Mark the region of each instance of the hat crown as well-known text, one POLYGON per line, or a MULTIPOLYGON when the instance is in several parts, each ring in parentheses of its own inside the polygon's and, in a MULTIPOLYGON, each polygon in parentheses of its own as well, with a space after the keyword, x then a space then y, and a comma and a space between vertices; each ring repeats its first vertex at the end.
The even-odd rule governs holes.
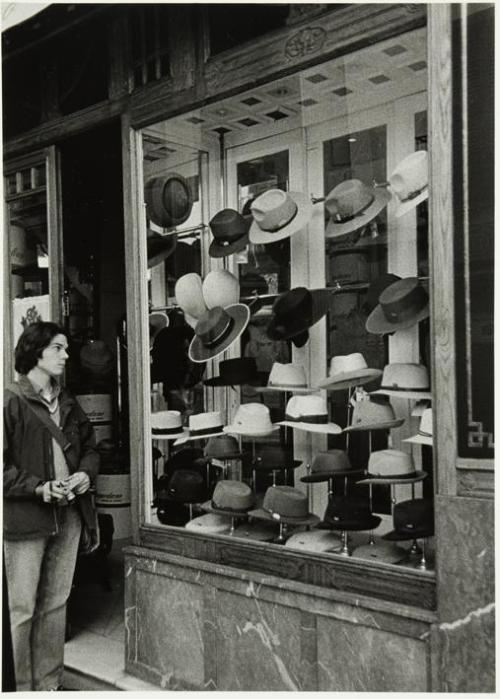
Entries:
POLYGON ((239 302, 240 294, 240 289, 238 280, 230 271, 221 269, 209 272, 202 283, 202 293, 205 304, 208 309, 218 306, 224 308, 228 306, 239 302))
POLYGON ((292 396, 289 400, 286 407, 286 415, 296 419, 300 417, 307 417, 313 415, 327 415, 328 413, 326 399, 322 396, 318 394, 310 394, 312 395, 298 396, 292 396))
POLYGON ((307 381, 305 369, 302 365, 290 364, 284 364, 277 362, 275 362, 272 367, 268 381, 268 387, 276 386, 303 387, 307 387, 307 381))
POLYGON ((398 322, 406 320, 417 314, 427 306, 429 300, 427 292, 421 284, 417 277, 408 277, 397 281, 384 289, 380 295, 379 302, 387 321, 392 322, 398 322))
POLYGON ((151 423, 152 429, 157 429, 182 428, 182 417, 180 411, 170 410, 160 411, 151 414, 151 423))
POLYGON ((369 475, 383 477, 403 477, 411 475, 415 473, 415 467, 413 458, 411 454, 399 450, 391 449, 386 449, 378 451, 372 452, 369 457, 368 470, 369 475))
POLYGON ((343 471, 351 469, 351 464, 348 455, 344 450, 337 449, 333 449, 326 452, 319 452, 315 457, 311 465, 311 473, 319 473, 339 471, 343 471))
POLYGON ((402 160, 393 171, 388 179, 392 190, 400 202, 410 199, 428 186, 428 152, 420 150, 409 155, 402 160))
POLYGON ((254 430, 257 432, 265 431, 271 428, 272 424, 271 421, 269 408, 263 404, 259 403, 247 403, 239 406, 236 412, 233 424, 236 427, 240 427, 246 430, 254 430))
POLYGON ((335 375, 355 371, 364 370, 368 368, 366 361, 361 353, 354 353, 347 355, 340 355, 332 357, 330 364, 330 377, 335 377, 335 375))
POLYGON ((209 438, 203 454, 208 458, 220 458, 218 459, 230 458, 239 454, 240 450, 237 440, 232 436, 224 434, 216 437, 209 438))
POLYGON ((195 502, 204 500, 206 493, 205 482, 203 477, 200 472, 184 469, 178 469, 173 472, 168 482, 167 493, 170 498, 182 502, 195 502))
POLYGON ((288 224, 295 216, 297 212, 297 205, 289 194, 279 189, 270 189, 257 197, 251 204, 251 211, 254 219, 261 230, 271 233, 278 231, 288 224))
POLYGON ((325 207, 332 218, 340 220, 360 214, 365 209, 374 201, 374 193, 373 188, 368 186, 358 179, 350 179, 342 182, 335 187, 327 196, 325 203, 325 207))
POLYGON ((190 217, 193 201, 189 185, 186 179, 180 175, 175 173, 151 177, 146 183, 144 195, 149 219, 158 225, 164 227, 170 227, 180 225, 190 217))
POLYGON ((222 428, 223 424, 222 417, 220 411, 211 411, 209 412, 201 413, 189 416, 189 430, 192 431, 204 430, 210 428, 222 428))
POLYGON ((199 338, 203 345, 208 346, 215 344, 218 340, 230 326, 232 322, 231 316, 220 306, 216 306, 206 311, 199 319, 195 327, 195 334, 199 338))
POLYGON ((395 504, 393 512, 393 522, 395 530, 401 532, 409 532, 433 528, 433 506, 431 501, 419 497, 414 499, 405 501, 395 504))
POLYGON ((237 211, 230 208, 226 208, 216 213, 209 223, 211 231, 215 239, 220 242, 231 242, 237 240, 246 234, 248 227, 247 223, 242 215, 237 211))
POLYGON ((306 287, 296 287, 281 294, 276 300, 273 305, 272 311, 277 317, 277 322, 282 322, 290 319, 294 319, 296 314, 305 314, 306 319, 310 316, 312 305, 312 294, 306 287))
POLYGON ((404 390, 429 390, 429 377, 427 368, 423 365, 412 363, 393 363, 385 366, 383 371, 382 382, 383 389, 404 390))
POLYGON ((353 409, 351 426, 368 425, 394 421, 396 418, 393 408, 389 401, 383 403, 372 400, 356 401, 353 409))
POLYGON ((221 379, 229 382, 232 380, 240 382, 244 379, 254 379, 257 375, 257 365, 255 359, 252 357, 241 357, 221 361, 219 365, 219 374, 221 379))
POLYGON ((267 489, 263 503, 263 509, 271 513, 276 519, 285 518, 303 518, 308 516, 308 499, 306 494, 290 486, 275 486, 267 489))
POLYGON ((235 481, 224 480, 218 482, 214 490, 212 497, 212 506, 216 509, 225 509, 239 511, 244 511, 250 509, 253 505, 255 500, 252 490, 246 483, 235 481))
POLYGON ((324 520, 328 522, 342 523, 342 521, 349 521, 358 520, 363 521, 371 516, 370 506, 368 501, 360 497, 352 496, 346 496, 334 495, 329 500, 327 507, 325 511, 324 520))
POLYGON ((178 279, 176 283, 174 292, 177 303, 183 312, 196 319, 198 319, 208 310, 203 295, 201 277, 196 273, 187 273, 178 279))
POLYGON ((433 436, 433 421, 432 408, 426 408, 423 412, 421 418, 419 430, 419 434, 426 435, 433 436))
POLYGON ((399 276, 391 273, 385 273, 375 279, 370 285, 367 291, 365 300, 363 307, 366 313, 371 313, 378 303, 381 293, 389 286, 401 279, 399 276))

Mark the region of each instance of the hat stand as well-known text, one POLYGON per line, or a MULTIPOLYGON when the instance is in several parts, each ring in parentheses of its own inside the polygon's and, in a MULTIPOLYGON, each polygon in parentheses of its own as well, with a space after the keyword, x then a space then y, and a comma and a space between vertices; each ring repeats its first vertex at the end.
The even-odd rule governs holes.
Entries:
POLYGON ((279 523, 279 532, 278 536, 274 541, 274 543, 279 544, 284 544, 287 538, 287 525, 281 521, 279 523))

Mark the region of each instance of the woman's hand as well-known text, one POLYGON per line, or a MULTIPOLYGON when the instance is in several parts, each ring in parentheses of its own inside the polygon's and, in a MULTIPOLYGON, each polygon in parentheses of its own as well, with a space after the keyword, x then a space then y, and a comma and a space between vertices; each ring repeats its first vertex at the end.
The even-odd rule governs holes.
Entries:
POLYGON ((72 491, 77 495, 81 495, 88 491, 90 487, 90 479, 87 473, 83 471, 77 471, 63 481, 71 491, 72 491))

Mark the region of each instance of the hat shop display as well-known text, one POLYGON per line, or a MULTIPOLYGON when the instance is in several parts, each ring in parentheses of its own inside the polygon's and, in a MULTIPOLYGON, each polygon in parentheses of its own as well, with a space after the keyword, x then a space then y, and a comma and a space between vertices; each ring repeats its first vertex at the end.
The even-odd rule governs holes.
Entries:
POLYGON ((396 167, 391 174, 388 181, 390 189, 394 195, 398 203, 398 207, 396 211, 396 216, 400 217, 412 210, 423 201, 428 198, 428 155, 427 151, 419 150, 405 157, 396 167))
POLYGON ((359 481, 358 484, 374 483, 375 484, 413 484, 424 479, 427 474, 423 471, 417 471, 415 468, 414 460, 411 454, 395 449, 383 449, 371 453, 369 459, 366 477, 359 481))
POLYGON ((310 199, 307 195, 297 192, 286 192, 279 189, 269 189, 254 199, 250 207, 253 219, 249 232, 249 241, 254 244, 266 244, 276 242, 288 237, 304 229, 311 219, 312 213, 312 204, 310 199))
POLYGON ((151 414, 151 437, 155 440, 174 440, 185 435, 185 430, 182 424, 182 417, 180 411, 168 410, 163 411, 159 411, 151 414))
POLYGON ((273 432, 279 429, 279 425, 275 425, 271 422, 270 411, 266 404, 251 402, 249 403, 241 404, 238 408, 231 424, 224 427, 224 432, 230 434, 251 437, 261 437, 268 436, 273 432))
POLYGON ((208 459, 226 460, 239 459, 243 456, 243 452, 239 446, 238 442, 234 437, 227 434, 223 434, 218 436, 209 438, 203 452, 204 456, 208 459))
POLYGON ((275 543, 284 543, 285 539, 286 526, 311 526, 319 523, 319 517, 309 512, 307 495, 299 490, 290 486, 282 485, 284 486, 272 486, 267 489, 261 507, 257 509, 249 511, 248 515, 253 518, 277 522, 280 526, 280 531, 275 543))
POLYGON ((193 201, 188 182, 184 177, 176 173, 170 173, 165 175, 152 177, 146 182, 144 196, 148 218, 156 224, 164 228, 172 228, 180 225, 188 219, 192 212, 193 201))
POLYGON ((368 367, 366 361, 361 353, 354 353, 344 356, 335 356, 331 359, 329 373, 328 377, 318 382, 317 388, 325 388, 332 391, 349 389, 354 386, 363 385, 380 377, 383 374, 381 370, 368 367))
POLYGON ((267 382, 269 374, 266 372, 258 372, 256 362, 253 357, 243 357, 232 359, 224 360, 219 363, 219 375, 205 380, 203 383, 207 386, 238 386, 242 385, 261 386, 267 382))
POLYGON ((408 329, 429 316, 430 312, 428 294, 417 277, 408 277, 397 281, 385 288, 380 295, 378 304, 369 315, 366 322, 366 330, 371 333, 378 334, 392 333, 401 330, 408 329))
POLYGON ((207 488, 204 477, 197 471, 193 471, 186 469, 180 469, 173 472, 170 477, 162 476, 159 480, 159 488, 156 499, 158 509, 162 508, 167 509, 170 502, 181 504, 189 506, 189 518, 192 519, 193 511, 193 504, 204 502, 207 496, 207 488))
POLYGON ((345 477, 343 478, 358 476, 363 473, 363 469, 354 469, 351 464, 349 457, 346 451, 339 449, 333 449, 325 452, 318 452, 313 458, 309 472, 306 476, 301 477, 301 481, 307 483, 313 483, 329 481, 336 477, 345 477))
POLYGON ((203 285, 201 277, 197 273, 191 272, 180 277, 176 282, 174 292, 175 298, 178 305, 184 313, 186 320, 191 327, 194 327, 199 318, 203 316, 208 310, 203 294, 203 285))
POLYGON ((366 396, 361 400, 354 401, 350 425, 343 429, 344 432, 352 432, 393 429, 400 426, 405 422, 404 418, 397 418, 388 397, 384 396, 376 396, 372 394, 370 397, 366 396))
POLYGON ((343 556, 348 557, 352 555, 348 533, 352 531, 357 531, 374 530, 382 521, 380 517, 372 514, 370 503, 364 498, 353 496, 338 496, 333 495, 328 502, 323 519, 318 526, 319 529, 328 529, 340 532, 341 540, 341 546, 333 552, 343 556))
POLYGON ((408 559, 411 560, 412 555, 419 554, 419 559, 416 567, 421 570, 427 570, 427 563, 425 553, 425 540, 434 535, 434 516, 433 505, 431 501, 421 498, 413 498, 413 499, 400 502, 394 505, 392 514, 394 529, 381 537, 389 541, 412 541, 413 545, 408 554, 408 559), (421 540, 421 549, 417 544, 417 539, 421 540))
POLYGON ((233 480, 221 480, 216 485, 211 500, 201 504, 201 508, 207 512, 217 514, 231 518, 231 527, 228 535, 234 534, 235 528, 235 520, 247 516, 249 511, 255 504, 255 497, 251 488, 245 483, 233 480))
POLYGON ((192 440, 203 439, 219 435, 223 433, 223 421, 220 411, 210 411, 189 416, 188 429, 184 428, 184 434, 175 440, 174 445, 180 445, 192 440))
POLYGON ((209 226, 213 236, 213 239, 209 247, 209 255, 214 258, 221 258, 244 250, 249 242, 249 231, 252 220, 252 216, 244 216, 233 209, 227 208, 216 213, 210 221, 209 226))
POLYGON ((392 397, 421 400, 425 399, 430 400, 432 397, 430 390, 430 384, 428 370, 424 365, 412 363, 393 363, 385 366, 383 372, 380 388, 370 393, 371 396, 376 395, 386 395, 392 397))
POLYGON ((313 394, 302 396, 292 396, 288 401, 286 408, 285 419, 276 424, 290 427, 308 432, 324 434, 338 434, 342 431, 339 425, 329 421, 327 403, 325 398, 320 394, 313 394))
POLYGON ((292 451, 285 451, 280 445, 266 445, 260 450, 258 457, 253 453, 252 464, 252 471, 254 490, 256 490, 256 485, 257 473, 267 472, 271 472, 273 486, 277 485, 277 478, 279 473, 285 471, 297 469, 302 463, 298 460, 294 460, 292 451))
POLYGON ((317 553, 332 552, 338 547, 339 539, 337 534, 330 530, 321 530, 316 528, 308 531, 300 531, 292 534, 285 542, 285 547, 312 553, 317 553))
POLYGON ((428 408, 423 411, 420 421, 420 425, 417 434, 403 440, 403 441, 407 442, 432 446, 433 444, 433 419, 432 408, 428 408))
POLYGON ((190 343, 188 354, 190 359, 196 363, 205 362, 218 356, 227 350, 241 335, 247 326, 250 319, 250 311, 247 305, 238 303, 224 308, 217 306, 208 310, 198 321, 195 326, 195 335, 190 343))
POLYGON ((310 290, 304 287, 296 287, 280 295, 275 301, 272 308, 272 316, 267 328, 268 337, 273 340, 285 340, 289 339, 298 347, 302 347, 309 338, 308 329, 328 313, 331 297, 331 291, 327 289, 320 289, 310 290))
POLYGON ((267 386, 259 388, 259 392, 279 391, 297 394, 305 394, 314 392, 314 389, 308 386, 305 368, 301 365, 293 363, 283 364, 285 363, 274 362, 268 377, 267 386))
POLYGON ((364 226, 377 216, 386 206, 392 197, 385 188, 372 187, 355 178, 341 182, 329 192, 325 199, 325 209, 329 217, 324 235, 328 238, 333 238, 345 235, 364 226))

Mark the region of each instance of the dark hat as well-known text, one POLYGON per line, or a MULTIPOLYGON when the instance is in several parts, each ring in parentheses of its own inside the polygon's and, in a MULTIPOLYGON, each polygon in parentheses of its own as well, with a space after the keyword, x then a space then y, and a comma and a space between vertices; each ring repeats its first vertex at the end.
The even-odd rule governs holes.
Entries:
POLYGON ((308 329, 318 321, 328 312, 331 295, 330 291, 326 289, 310 290, 304 287, 296 287, 280 295, 273 304, 271 319, 267 328, 267 336, 273 340, 282 340, 291 339, 297 347, 303 346, 308 339, 308 329))
POLYGON ((195 335, 189 347, 189 357, 194 362, 205 362, 219 355, 229 348, 241 335, 248 324, 250 317, 250 310, 246 305, 237 303, 231 305, 224 309, 219 306, 209 309, 198 321, 195 327, 195 335))
POLYGON ((175 173, 152 177, 146 182, 144 195, 149 219, 157 225, 167 228, 180 225, 188 219, 191 213, 193 201, 189 185, 186 179, 180 175, 175 173))
POLYGON ((397 503, 394 507, 393 512, 393 520, 394 530, 381 537, 388 540, 397 541, 412 540, 416 538, 422 538, 433 536, 434 532, 434 521, 433 506, 431 501, 418 498, 397 503))
POLYGON ((223 434, 218 436, 209 438, 204 450, 204 456, 208 459, 218 459, 222 460, 227 459, 237 459, 242 457, 242 452, 236 439, 232 436, 225 434, 223 434))
POLYGON ((219 376, 204 380, 204 384, 208 386, 231 386, 244 385, 261 386, 266 384, 269 374, 268 372, 258 372, 256 362, 254 358, 237 358, 221 361, 219 365, 219 376))
POLYGON ((209 247, 209 254, 211 257, 218 258, 224 257, 236 252, 240 252, 245 249, 249 241, 248 233, 252 219, 251 215, 246 217, 232 209, 228 208, 217 212, 209 223, 210 228, 214 238, 209 247))
POLYGON ((255 497, 250 487, 245 483, 239 481, 223 480, 216 484, 211 500, 202 504, 202 508, 206 511, 224 515, 242 515, 247 513, 255 504, 255 497))
POLYGON ((157 497, 158 504, 171 500, 184 503, 196 503, 203 502, 207 496, 207 491, 204 478, 201 472, 184 469, 179 469, 174 471, 165 483, 162 476, 159 480, 159 486, 157 497))
POLYGON ((373 280, 367 290, 364 302, 362 306, 363 311, 368 315, 372 312, 379 302, 380 294, 389 286, 402 278, 392 273, 385 273, 373 280))
POLYGON ((319 521, 318 517, 308 511, 308 498, 306 494, 301 491, 290 486, 271 486, 266 491, 263 502, 262 507, 256 510, 251 510, 248 514, 259 519, 269 520, 279 522, 286 524, 305 525, 310 525, 315 524, 319 521))
POLYGON ((165 468, 166 472, 171 474, 173 471, 181 469, 195 470, 205 466, 206 460, 202 449, 187 447, 178 450, 166 461, 165 468))
POLYGON ((379 303, 369 315, 366 322, 366 328, 368 332, 379 334, 389 333, 408 328, 429 316, 429 296, 417 277, 408 277, 397 281, 384 289, 379 298, 379 303))
POLYGON ((339 476, 359 475, 363 469, 353 469, 348 456, 345 450, 335 449, 325 452, 319 452, 312 461, 310 474, 301 478, 301 482, 322 482, 334 477, 339 476))
MULTIPOLYGON (((151 379, 152 383, 163 382, 165 390, 175 390, 181 388, 190 388, 200 382, 207 367, 203 364, 193 363, 188 356, 189 345, 194 335, 193 331, 180 315, 175 318, 175 325, 171 321, 169 327, 161 329, 155 338, 151 354, 152 361, 151 370, 151 379)), ((171 312, 170 319, 175 316, 171 312)))
POLYGON ((163 235, 154 231, 150 228, 147 229, 147 256, 148 260, 147 265, 149 269, 157 265, 166 259, 175 251, 177 244, 177 235, 163 235))
POLYGON ((261 450, 253 462, 253 468, 262 471, 268 471, 294 469, 301 465, 301 460, 294 460, 292 451, 279 445, 266 445, 261 450))
POLYGON ((333 495, 329 501, 325 513, 323 521, 319 526, 320 528, 351 531, 360 531, 377 528, 381 521, 381 517, 371 514, 369 501, 359 497, 349 496, 337 496, 333 495))

